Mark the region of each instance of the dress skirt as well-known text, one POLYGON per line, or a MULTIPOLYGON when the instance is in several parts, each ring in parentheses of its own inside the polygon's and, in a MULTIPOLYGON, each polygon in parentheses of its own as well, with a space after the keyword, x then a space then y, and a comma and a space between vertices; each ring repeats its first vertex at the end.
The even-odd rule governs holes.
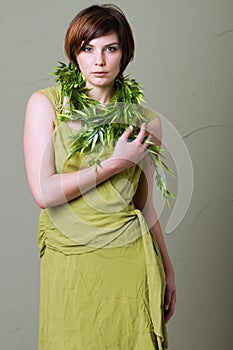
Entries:
MULTIPOLYGON (((150 312, 146 262, 142 238, 123 247, 96 250, 87 254, 75 255, 66 255, 47 247, 41 259, 41 284, 40 307, 40 331, 39 350, 147 350, 159 349, 156 335, 154 331, 150 312)), ((160 288, 160 273, 157 269, 158 288, 160 288)), ((156 288, 156 280, 154 280, 154 288, 156 288)))

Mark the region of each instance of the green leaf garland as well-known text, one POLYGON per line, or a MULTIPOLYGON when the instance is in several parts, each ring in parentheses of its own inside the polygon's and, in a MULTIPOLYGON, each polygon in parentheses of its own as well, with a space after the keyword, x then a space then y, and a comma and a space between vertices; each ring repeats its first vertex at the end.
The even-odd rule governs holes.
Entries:
MULTIPOLYGON (((89 164, 94 166, 95 172, 101 163, 99 158, 103 148, 107 145, 113 148, 116 142, 128 126, 132 125, 134 129, 130 138, 132 140, 136 138, 140 129, 141 124, 147 121, 142 115, 140 105, 144 100, 144 95, 141 89, 141 85, 135 80, 127 77, 118 76, 115 81, 115 92, 109 103, 104 106, 96 100, 89 98, 87 94, 89 90, 86 86, 86 82, 77 66, 71 63, 68 65, 60 61, 58 66, 54 68, 52 75, 56 76, 55 81, 61 85, 62 98, 67 97, 68 106, 64 112, 58 114, 58 119, 65 122, 79 120, 82 122, 82 127, 79 132, 71 137, 71 150, 67 158, 69 159, 74 156, 76 152, 83 154, 90 154, 95 150, 97 155, 90 160, 89 164)), ((166 170, 173 176, 172 172, 163 161, 164 157, 161 153, 164 150, 150 141, 148 150, 155 167, 155 176, 156 184, 167 204, 170 208, 168 197, 175 199, 173 194, 167 189, 165 182, 159 171, 159 167, 166 170)))

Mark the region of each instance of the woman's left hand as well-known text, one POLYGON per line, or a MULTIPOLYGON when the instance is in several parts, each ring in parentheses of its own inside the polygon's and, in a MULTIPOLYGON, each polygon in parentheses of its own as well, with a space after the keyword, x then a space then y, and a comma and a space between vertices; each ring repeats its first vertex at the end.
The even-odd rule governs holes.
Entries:
POLYGON ((166 286, 164 302, 164 309, 165 319, 165 323, 169 323, 168 322, 173 315, 174 313, 176 301, 176 290, 175 283, 174 274, 173 272, 171 273, 167 273, 166 276, 166 286))

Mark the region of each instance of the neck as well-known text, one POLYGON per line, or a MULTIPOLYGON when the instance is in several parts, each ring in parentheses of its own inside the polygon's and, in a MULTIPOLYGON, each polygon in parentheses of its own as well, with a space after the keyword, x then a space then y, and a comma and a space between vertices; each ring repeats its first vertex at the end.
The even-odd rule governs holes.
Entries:
MULTIPOLYGON (((91 89, 89 90, 87 95, 92 99, 97 101, 104 105, 108 103, 113 95, 114 93, 114 84, 110 85, 112 86, 104 87, 91 87, 91 89)), ((89 88, 89 86, 85 86, 88 88, 89 88)))

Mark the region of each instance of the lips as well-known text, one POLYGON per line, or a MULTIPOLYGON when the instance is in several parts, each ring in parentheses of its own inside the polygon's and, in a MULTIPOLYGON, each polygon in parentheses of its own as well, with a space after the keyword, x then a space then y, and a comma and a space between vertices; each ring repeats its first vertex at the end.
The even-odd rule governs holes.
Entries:
POLYGON ((99 71, 91 73, 96 76, 101 77, 105 76, 107 73, 108 72, 102 71, 99 71))

